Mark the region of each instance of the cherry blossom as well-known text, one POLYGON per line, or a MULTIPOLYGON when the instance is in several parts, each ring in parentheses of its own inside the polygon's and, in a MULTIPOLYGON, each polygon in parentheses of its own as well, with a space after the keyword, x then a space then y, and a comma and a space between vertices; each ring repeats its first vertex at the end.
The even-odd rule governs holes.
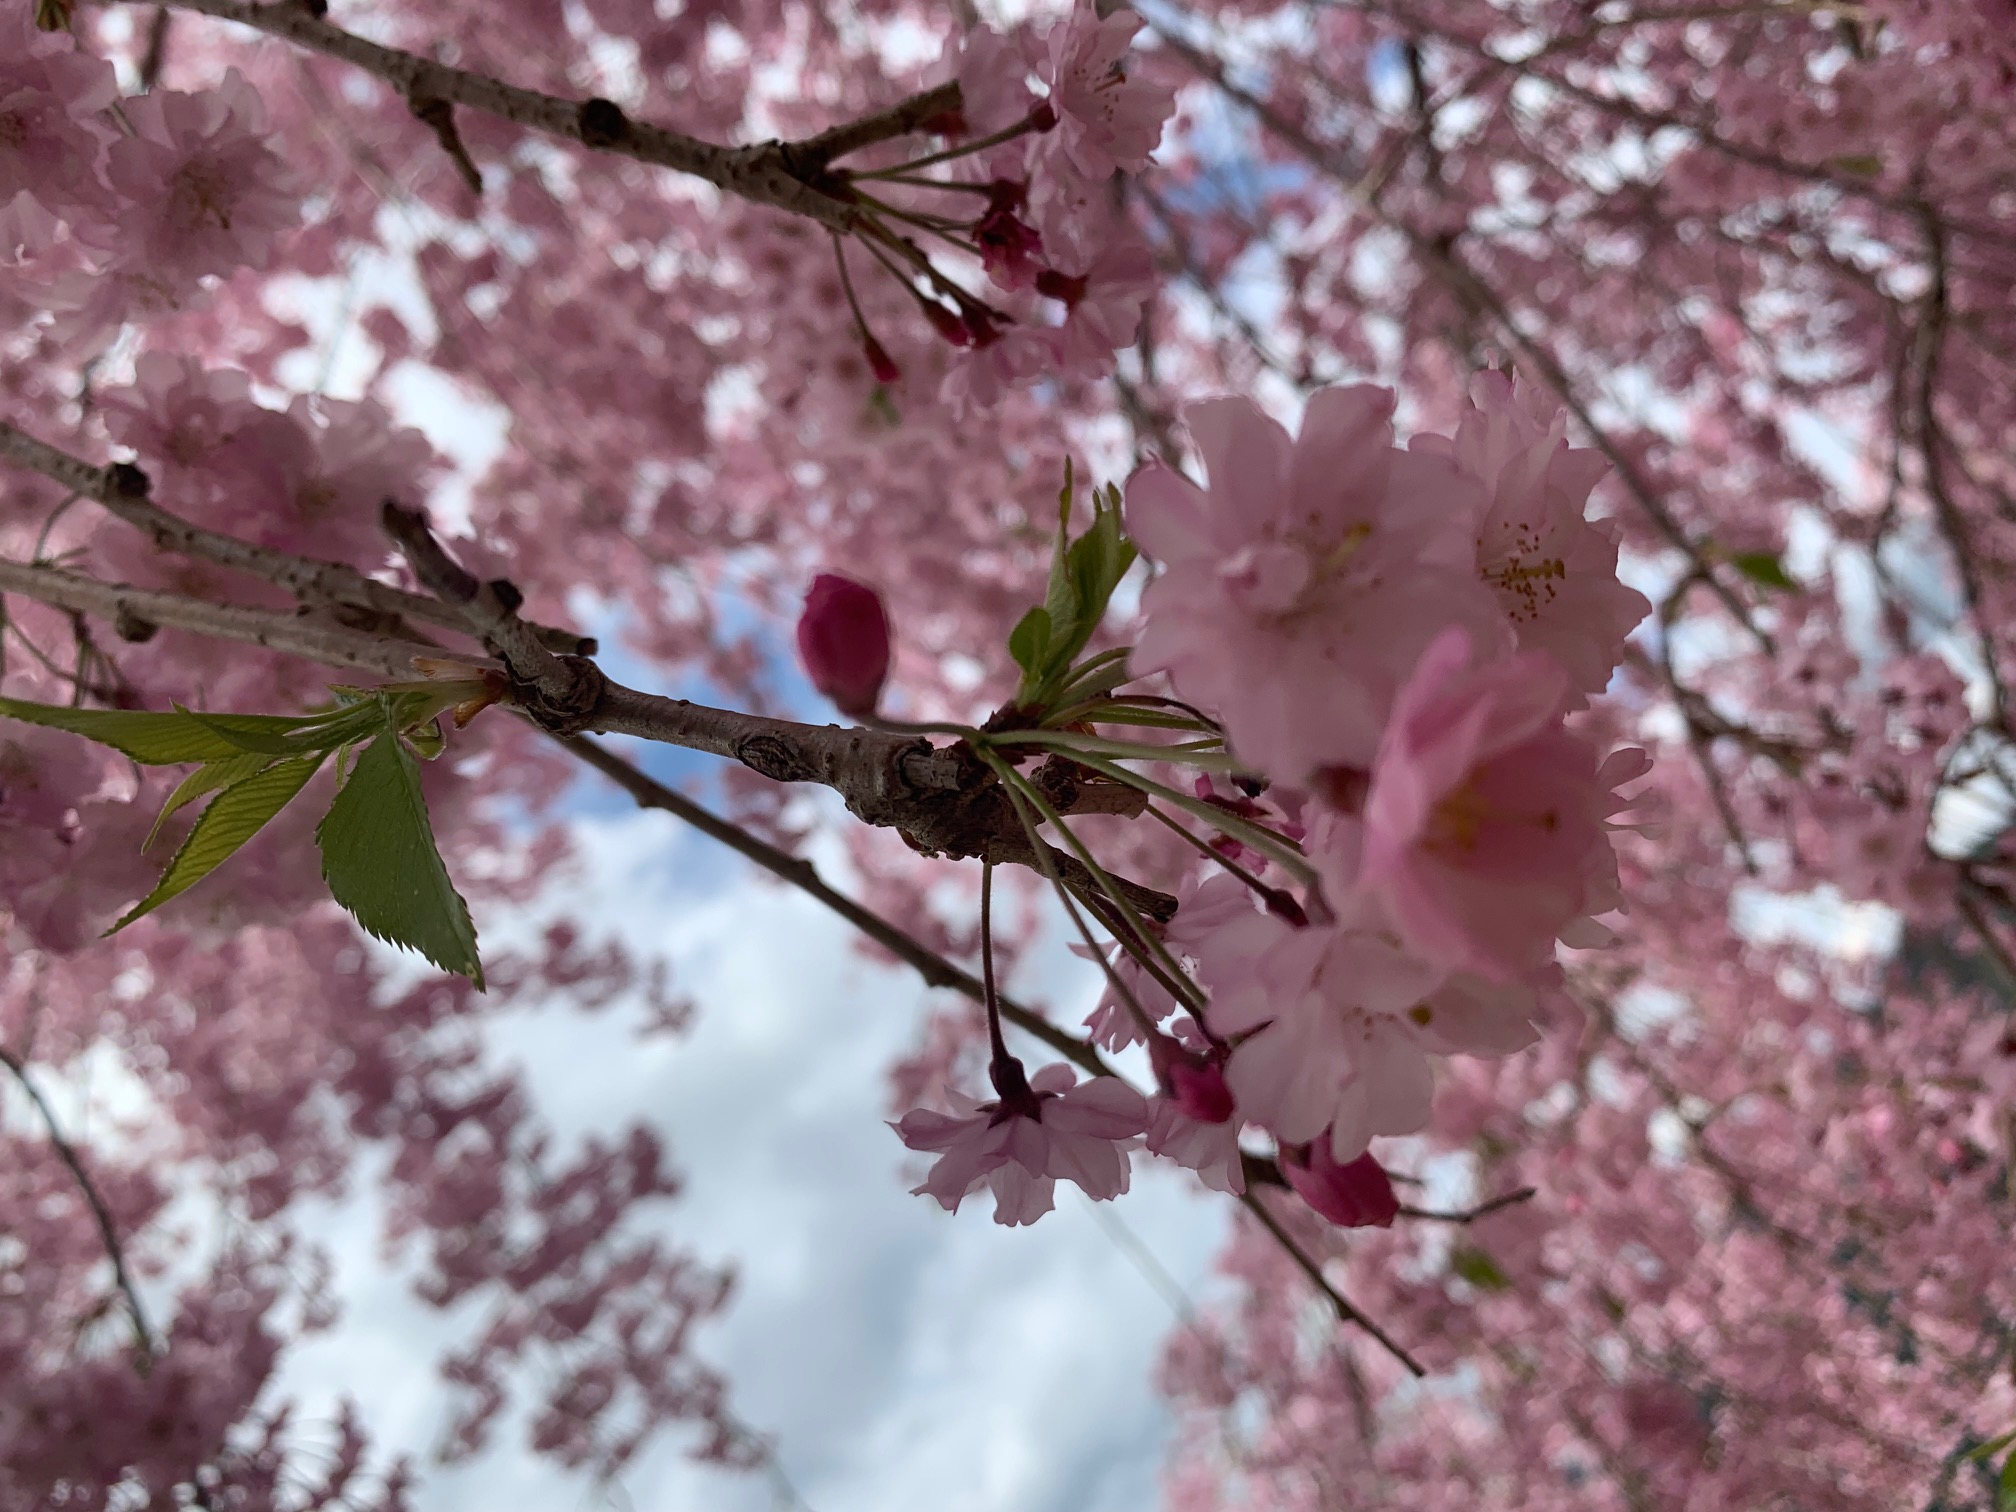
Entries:
POLYGON ((1298 439, 1246 400, 1214 400, 1191 406, 1184 414, 1211 476, 1208 492, 1159 464, 1142 470, 1127 486, 1129 530, 1161 568, 1144 595, 1138 667, 1166 670, 1184 697, 1219 711, 1241 758, 1286 781, 1302 782, 1319 767, 1369 762, 1395 692, 1430 639, 1450 623, 1474 626, 1481 641, 1496 633, 1497 612, 1466 562, 1482 496, 1476 485, 1439 459, 1397 450, 1391 445, 1392 394, 1361 386, 1323 390, 1311 398, 1298 439), (1296 690, 1319 684, 1335 691, 1324 699, 1306 699, 1296 690))
POLYGON ((1145 22, 1125 9, 1104 16, 1089 0, 1080 0, 1068 21, 1054 25, 1048 37, 1048 56, 1042 73, 1058 116, 1058 137, 1076 169, 1091 179, 1106 179, 1117 171, 1140 172, 1155 149, 1173 105, 1172 91, 1130 68, 1129 43, 1145 22))
POLYGON ((1608 819, 1619 807, 1614 787, 1643 773, 1643 753, 1629 752, 1600 763, 1595 747, 1561 725, 1568 681, 1557 664, 1540 652, 1523 652, 1484 666, 1475 665, 1466 633, 1453 627, 1434 640, 1397 701, 1372 769, 1362 814, 1333 816, 1313 842, 1334 896, 1364 895, 1407 946, 1428 960, 1499 982, 1517 980, 1545 962, 1554 941, 1578 921, 1615 906, 1616 894, 1608 819))
POLYGON ((1095 1200, 1108 1200, 1127 1191, 1130 1178, 1128 1142, 1146 1129, 1150 1110, 1138 1092, 1111 1077, 1079 1083, 1068 1065, 1046 1066, 997 1101, 980 1102, 951 1093, 954 1116, 917 1108, 891 1126, 909 1148, 939 1155, 924 1183, 912 1190, 935 1197, 947 1211, 956 1212, 962 1199, 986 1185, 996 1197, 995 1221, 1008 1226, 1032 1223, 1053 1208, 1055 1180, 1070 1179, 1095 1200))
POLYGON ((267 143, 264 106, 252 85, 233 69, 213 91, 194 94, 162 89, 128 101, 123 107, 134 133, 111 146, 107 169, 109 181, 121 195, 122 254, 158 282, 180 286, 207 274, 226 274, 241 266, 264 267, 299 218, 300 191, 284 160, 267 143))
POLYGON ((1319 1139, 1306 1146, 1284 1147, 1279 1167, 1293 1190, 1317 1213, 1342 1227, 1389 1227, 1400 1211, 1397 1196, 1386 1172, 1368 1152, 1342 1164, 1331 1157, 1331 1139, 1319 1139))
POLYGON ((1571 689, 1585 696, 1603 691, 1620 656, 1625 635, 1650 611, 1645 596, 1617 580, 1617 527, 1585 518, 1587 496, 1609 469, 1596 451, 1567 445, 1564 416, 1525 380, 1515 383, 1494 372, 1472 380, 1469 406, 1452 442, 1426 433, 1412 438, 1410 448, 1447 456, 1490 489, 1490 501, 1477 530, 1477 570, 1496 595, 1523 649, 1545 651, 1569 674, 1571 689))

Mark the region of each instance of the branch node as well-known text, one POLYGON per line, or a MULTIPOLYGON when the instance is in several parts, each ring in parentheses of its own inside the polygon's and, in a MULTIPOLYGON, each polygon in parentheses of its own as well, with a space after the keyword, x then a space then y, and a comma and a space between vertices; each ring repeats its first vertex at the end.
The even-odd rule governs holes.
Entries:
POLYGON ((464 182, 473 194, 481 195, 483 187, 482 174, 462 141, 454 117, 453 105, 448 99, 437 96, 416 93, 409 96, 410 108, 417 119, 430 128, 440 145, 450 158, 464 182))
POLYGON ((616 145, 629 134, 630 124, 621 107, 606 98, 592 97, 581 102, 577 114, 576 131, 583 145, 593 149, 605 149, 616 145))
POLYGON ((106 472, 107 481, 112 492, 122 499, 133 501, 145 500, 150 497, 152 484, 149 475, 134 463, 119 462, 111 465, 106 472))

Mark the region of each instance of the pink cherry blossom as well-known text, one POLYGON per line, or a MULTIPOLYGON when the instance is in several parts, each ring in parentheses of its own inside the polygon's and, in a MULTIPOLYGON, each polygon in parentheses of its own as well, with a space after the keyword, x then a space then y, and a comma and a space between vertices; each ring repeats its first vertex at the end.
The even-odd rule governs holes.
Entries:
POLYGON ((1329 1127, 1333 1156, 1341 1162, 1361 1154, 1374 1135, 1415 1133, 1427 1122, 1433 1083, 1419 1026, 1407 1013, 1435 986, 1439 973, 1395 948, 1387 939, 1354 927, 1297 927, 1257 913, 1241 930, 1240 950, 1228 959, 1206 952, 1199 969, 1213 993, 1206 1017, 1213 1032, 1234 1044, 1224 1076, 1242 1114, 1291 1143, 1308 1143, 1329 1127))
POLYGON ((108 163, 108 178, 126 201, 121 212, 123 253, 159 282, 188 283, 202 276, 267 265, 283 235, 299 224, 301 195, 294 174, 269 144, 263 105, 253 87, 233 69, 215 89, 194 94, 162 89, 128 99, 123 107, 135 134, 113 144, 108 163))
POLYGON ((1079 0, 1069 20, 1054 25, 1048 36, 1048 56, 1043 75, 1059 119, 1058 136, 1078 171, 1093 179, 1108 179, 1115 171, 1141 172, 1160 139, 1163 125, 1174 107, 1173 91, 1142 76, 1129 59, 1129 43, 1145 22, 1125 9, 1103 17, 1090 0, 1079 0))
MULTIPOLYGON (((1191 961, 1228 925, 1254 913, 1253 901, 1245 883, 1221 872, 1188 872, 1177 892, 1177 912, 1162 932, 1163 944, 1178 961, 1191 961)), ((1132 993, 1135 1006, 1158 1025, 1178 1008, 1170 988, 1134 955, 1114 944, 1109 951, 1111 973, 1132 993)), ((1137 1017, 1109 979, 1098 1004, 1084 1022, 1094 1042, 1116 1052, 1146 1039, 1137 1017)), ((1092 959, 1090 949, 1073 941, 1069 950, 1083 959, 1092 959)))
POLYGON ((1239 1144, 1241 1125, 1237 1119, 1217 1121, 1201 1120, 1190 1115, 1173 1099, 1165 1097, 1152 1100, 1150 1121, 1146 1133, 1145 1148, 1195 1173, 1200 1181, 1210 1189, 1235 1195, 1245 1192, 1244 1164, 1239 1144))
POLYGON ((1472 379, 1469 405, 1453 440, 1431 435, 1414 436, 1411 449, 1447 456, 1487 487, 1491 501, 1477 529, 1477 571, 1494 592, 1523 649, 1547 652, 1569 675, 1571 690, 1584 696, 1600 693, 1609 681, 1627 634, 1651 609, 1643 595, 1617 580, 1618 532, 1614 525, 1585 518, 1588 493, 1609 469, 1598 452, 1567 446, 1564 416, 1524 382, 1490 371, 1472 379))
MULTIPOLYGON (((1155 287, 1156 273, 1150 249, 1136 237, 1117 239, 1100 252, 1081 276, 1069 281, 1065 318, 1055 337, 1060 367, 1087 374, 1104 370, 1116 351, 1135 345, 1144 307, 1155 287)), ((1038 279, 1038 292, 1049 292, 1038 279)))
POLYGON ((955 74, 961 93, 960 125, 965 133, 982 138, 1000 132, 1025 117, 1036 100, 1028 85, 1031 61, 1019 36, 1005 34, 983 24, 971 28, 958 42, 955 74))
POLYGON ((260 407, 252 396, 249 380, 241 370, 207 369, 196 358, 149 351, 136 358, 133 383, 105 391, 99 399, 112 440, 138 454, 143 465, 150 468, 164 495, 182 507, 210 511, 230 495, 242 506, 245 494, 269 484, 275 475, 271 454, 274 435, 293 430, 285 420, 260 407))
POLYGON ((1060 1063, 1047 1066, 1028 1078, 1026 1096, 981 1103, 952 1093, 955 1116, 915 1109, 891 1126, 908 1147, 941 1156, 915 1193, 935 1197, 947 1211, 956 1212, 962 1199, 985 1185, 995 1193, 995 1221, 1010 1226, 1034 1222, 1053 1207, 1055 1179, 1069 1179, 1098 1201, 1125 1193, 1129 1185, 1128 1141, 1144 1132, 1150 1115, 1146 1100, 1119 1079, 1104 1076, 1079 1085, 1071 1068, 1060 1063))
POLYGON ((116 77, 108 64, 81 51, 58 51, 28 25, 28 12, 18 7, 0 22, 0 37, 6 38, 0 59, 0 265, 47 250, 65 225, 98 246, 106 240, 111 199, 99 173, 106 145, 116 134, 105 110, 117 96, 116 77))
POLYGON ((1321 390, 1311 398, 1297 440, 1246 400, 1216 400, 1190 406, 1184 415, 1211 477, 1208 492, 1158 463, 1135 474, 1127 489, 1129 531, 1161 569, 1142 597, 1145 621, 1134 666, 1168 671, 1182 696, 1219 712, 1238 756, 1281 780, 1300 783, 1322 766, 1365 764, 1375 750, 1394 694, 1433 635, 1451 623, 1467 625, 1485 642, 1500 631, 1498 610, 1470 569, 1471 537, 1483 498, 1477 484, 1440 459, 1396 450, 1391 443, 1391 392, 1362 386, 1321 390), (1302 696, 1310 686, 1328 690, 1322 699, 1302 696))
POLYGON ((1039 234, 1019 218, 1011 204, 995 204, 975 225, 973 235, 988 274, 1002 289, 1015 290, 1029 286, 1037 277, 1042 246, 1039 234))
POLYGON ((1549 656, 1529 651, 1478 667, 1464 631, 1452 628, 1434 640, 1397 701, 1373 766, 1362 816, 1337 814, 1311 840, 1333 899, 1365 896, 1408 947, 1430 962, 1499 982, 1514 981, 1546 961, 1554 940, 1580 919, 1615 906, 1615 869, 1607 820, 1618 808, 1614 785, 1643 771, 1638 757, 1604 764, 1591 743, 1562 727, 1567 678, 1549 656))

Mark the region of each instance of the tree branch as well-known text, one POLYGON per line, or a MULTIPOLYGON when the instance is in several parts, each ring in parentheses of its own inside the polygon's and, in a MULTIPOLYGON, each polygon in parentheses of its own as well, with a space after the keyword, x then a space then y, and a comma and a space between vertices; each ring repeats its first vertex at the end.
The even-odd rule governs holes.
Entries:
MULTIPOLYGON (((944 84, 858 122, 841 125, 800 143, 770 142, 736 148, 709 143, 628 117, 618 106, 604 99, 570 100, 519 87, 367 40, 325 21, 307 6, 282 0, 165 0, 168 9, 194 12, 242 25, 352 65, 385 81, 410 100, 476 109, 556 137, 700 178, 740 198, 800 215, 844 234, 852 230, 858 212, 850 190, 825 165, 844 153, 915 130, 924 120, 958 106, 958 85, 944 84)), ((457 163, 466 178, 475 166, 457 163)))
MULTIPOLYGON (((152 540, 162 550, 210 562, 275 585, 306 604, 329 608, 338 620, 354 629, 378 631, 403 639, 416 639, 406 622, 415 622, 467 634, 466 618, 430 595, 415 593, 378 581, 347 565, 299 556, 250 543, 188 522, 152 501, 148 475, 130 463, 98 467, 0 421, 0 457, 47 477, 69 491, 91 499, 152 540)), ((545 647, 556 652, 585 655, 595 652, 596 641, 563 629, 534 624, 529 627, 545 647)))
POLYGON ((43 1123, 50 1144, 78 1186, 92 1214, 112 1268, 115 1283, 128 1312, 140 1358, 139 1369, 143 1375, 150 1370, 159 1350, 129 1270, 110 1210, 83 1163, 79 1152, 63 1133, 51 1106, 27 1073, 26 1064, 6 1047, 0 1047, 0 1065, 7 1069, 23 1089, 43 1123))
MULTIPOLYGON (((812 864, 774 846, 652 778, 600 744, 576 735, 554 737, 564 748, 623 788, 641 807, 666 811, 814 898, 918 972, 928 986, 959 992, 977 1003, 985 1000, 981 982, 889 921, 826 884, 812 864)), ((1096 1076, 1115 1074, 1094 1049, 1068 1035, 1030 1009, 997 993, 997 1001, 1003 1018, 1096 1076)))
POLYGON ((152 625, 253 645, 335 667, 367 672, 393 680, 412 678, 414 658, 442 657, 441 647, 356 631, 293 612, 217 604, 172 593, 107 582, 56 568, 0 560, 0 594, 13 593, 59 608, 112 621, 125 639, 141 638, 152 625))
MULTIPOLYGON (((923 853, 967 858, 981 856, 1043 869, 1035 839, 1025 833, 987 764, 964 744, 938 748, 919 737, 849 727, 813 726, 703 706, 629 688, 613 682, 585 657, 555 657, 528 635, 515 612, 522 595, 507 581, 480 582, 452 559, 433 535, 423 512, 386 501, 383 523, 423 584, 465 618, 466 627, 505 662, 515 701, 540 728, 562 737, 594 732, 626 734, 728 757, 777 782, 810 781, 835 789, 857 819, 897 830, 923 853)), ((1134 907, 1165 923, 1176 911, 1173 896, 1116 878, 1134 907)), ((1078 859, 1046 846, 1048 861, 1077 886, 1090 888, 1094 881, 1078 859)))

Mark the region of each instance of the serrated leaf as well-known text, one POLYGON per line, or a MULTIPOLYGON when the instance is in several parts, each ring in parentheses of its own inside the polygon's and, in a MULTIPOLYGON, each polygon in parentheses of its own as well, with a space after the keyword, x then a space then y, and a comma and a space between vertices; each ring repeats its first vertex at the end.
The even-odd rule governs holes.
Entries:
POLYGON ((363 749, 317 831, 325 879, 334 897, 374 937, 418 953, 441 969, 467 975, 481 991, 484 985, 475 932, 464 901, 455 890, 433 836, 421 788, 418 762, 394 728, 389 714, 382 719, 379 736, 363 749))
POLYGON ((249 753, 240 754, 207 762, 186 776, 165 802, 141 847, 143 852, 151 847, 163 825, 170 817, 195 799, 247 777, 267 765, 271 758, 249 753))
POLYGON ((376 724, 379 716, 374 703, 306 716, 270 716, 227 714, 177 709, 238 751, 276 757, 300 755, 315 751, 327 752, 360 737, 376 724))
POLYGON ((1450 1256, 1450 1267, 1456 1275, 1478 1289, 1488 1291, 1502 1291, 1510 1288, 1510 1280, 1492 1258, 1481 1250, 1469 1247, 1459 1247, 1450 1256))
POLYGON ((1729 560, 1744 576, 1766 587, 1782 590, 1796 590, 1800 584, 1789 575, 1776 554, 1767 552, 1742 552, 1730 554, 1729 560))
POLYGON ((242 749, 183 710, 169 712, 81 709, 0 698, 0 715, 81 736, 107 746, 144 765, 170 765, 235 757, 242 749))
POLYGON ((274 762, 224 788, 203 811, 150 894, 105 932, 116 933, 197 883, 232 856, 290 802, 323 763, 323 753, 274 762))
POLYGON ((1047 609, 1036 607, 1029 610, 1017 623, 1009 637, 1008 648, 1012 658, 1025 674, 1025 683, 1039 675, 1039 670, 1044 662, 1050 638, 1051 621, 1047 609))

